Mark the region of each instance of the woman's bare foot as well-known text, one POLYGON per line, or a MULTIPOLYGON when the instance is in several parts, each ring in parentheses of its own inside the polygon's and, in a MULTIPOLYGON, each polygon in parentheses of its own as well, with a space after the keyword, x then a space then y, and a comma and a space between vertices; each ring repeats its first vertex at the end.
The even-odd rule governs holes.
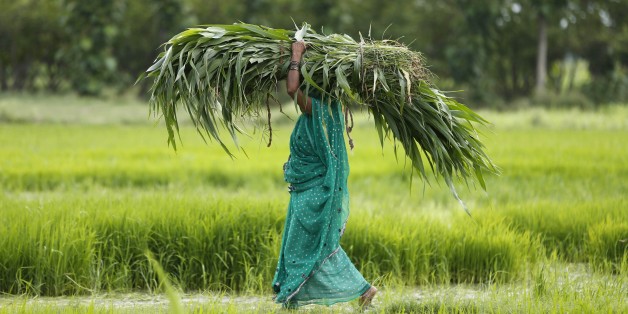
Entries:
POLYGON ((360 296, 359 301, 359 307, 364 308, 369 307, 374 297, 378 291, 374 286, 371 286, 367 291, 360 296))

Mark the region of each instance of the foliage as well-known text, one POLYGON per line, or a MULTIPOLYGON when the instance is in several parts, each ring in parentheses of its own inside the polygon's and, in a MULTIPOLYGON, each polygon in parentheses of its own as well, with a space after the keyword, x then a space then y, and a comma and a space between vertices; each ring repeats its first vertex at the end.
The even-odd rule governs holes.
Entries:
MULTIPOLYGON (((137 74, 150 66, 154 53, 157 44, 165 41, 181 28, 192 23, 190 13, 183 3, 178 0, 136 0, 125 3, 122 20, 117 24, 120 31, 114 44, 112 52, 118 64, 117 84, 121 84, 120 89, 124 90, 128 88, 135 79, 137 74)), ((142 86, 142 93, 146 90, 148 86, 142 86)))
POLYGON ((148 66, 156 46, 175 34, 176 30, 202 23, 228 23, 239 21, 290 29, 295 21, 307 21, 328 33, 346 33, 356 38, 373 30, 373 38, 390 38, 405 42, 412 49, 424 52, 431 62, 431 69, 444 80, 438 86, 468 91, 460 95, 475 105, 496 107, 499 102, 530 96, 535 83, 534 66, 537 60, 538 26, 540 15, 546 20, 548 40, 548 90, 558 93, 575 91, 584 93, 597 104, 620 101, 626 97, 626 71, 628 60, 627 2, 619 0, 558 0, 548 1, 526 0, 489 0, 480 2, 463 0, 429 1, 377 0, 315 1, 263 0, 222 1, 216 0, 115 0, 93 7, 94 1, 56 0, 0 0, 0 91, 77 91, 83 93, 99 93, 101 88, 113 86, 123 90, 128 89, 137 73, 148 66), (592 83, 584 89, 573 80, 573 71, 567 66, 571 57, 588 62, 592 83), (78 6, 89 9, 93 18, 80 17, 78 6), (623 83, 623 88, 606 90, 602 87, 608 84, 623 83), (619 73, 620 78, 611 80, 613 73, 619 73), (93 42, 89 49, 84 46, 87 41, 93 42), (551 71, 556 67, 565 69, 558 72, 551 71), (110 33, 105 36, 98 35, 103 31, 110 33))
POLYGON ((59 23, 63 11, 56 1, 36 0, 22 0, 18 1, 6 0, 0 0, 0 91, 10 90, 34 90, 40 87, 37 81, 43 77, 46 78, 43 83, 47 89, 56 90, 60 85, 61 65, 57 55, 66 39, 59 23), (42 46, 35 47, 35 43, 42 46))
POLYGON ((99 0, 92 1, 66 0, 62 2, 67 15, 62 20, 62 26, 70 40, 60 52, 68 71, 67 75, 72 88, 81 95, 96 95, 100 93, 104 83, 112 82, 115 76, 118 61, 113 57, 112 47, 117 38, 120 31, 117 25, 122 17, 120 5, 121 1, 99 0))
POLYGON ((428 180, 424 157, 435 175, 444 178, 457 198, 452 181, 457 178, 477 180, 484 189, 483 173, 498 172, 484 151, 474 124, 484 125, 487 121, 454 99, 445 95, 432 85, 420 54, 413 52, 394 41, 357 41, 346 35, 320 35, 309 30, 308 25, 296 32, 241 23, 232 25, 214 25, 189 29, 173 37, 148 71, 147 77, 154 79, 151 89, 150 107, 155 115, 163 116, 169 134, 168 141, 176 149, 175 133, 178 129, 178 105, 183 106, 201 135, 206 134, 217 141, 229 153, 219 134, 219 127, 224 125, 237 145, 238 117, 259 116, 259 111, 269 98, 274 99, 277 81, 285 77, 290 59, 290 42, 295 38, 306 41, 308 48, 300 71, 304 79, 302 84, 306 94, 314 93, 326 100, 334 99, 344 104, 354 104, 367 109, 372 116, 382 145, 390 136, 401 144, 407 157, 423 179, 428 180))

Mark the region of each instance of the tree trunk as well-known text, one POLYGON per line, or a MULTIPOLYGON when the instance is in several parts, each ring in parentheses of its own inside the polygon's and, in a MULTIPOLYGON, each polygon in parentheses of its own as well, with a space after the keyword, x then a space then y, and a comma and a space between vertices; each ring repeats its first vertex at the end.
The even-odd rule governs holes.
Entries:
POLYGON ((547 22, 544 14, 540 13, 538 17, 538 40, 537 53, 536 76, 536 90, 537 94, 545 92, 546 79, 547 71, 547 50, 548 46, 547 37, 547 22))
POLYGON ((521 87, 519 83, 519 73, 518 60, 520 60, 518 52, 519 48, 517 44, 516 43, 512 50, 511 49, 510 68, 510 73, 513 89, 515 95, 518 96, 522 94, 521 89, 521 87))
POLYGON ((8 72, 7 68, 4 65, 0 59, 0 90, 3 91, 8 90, 8 79, 7 81, 8 72))
POLYGON ((578 62, 576 61, 579 59, 575 58, 572 58, 570 63, 569 64, 568 84, 567 91, 571 91, 573 89, 578 62))
POLYGON ((47 72, 48 78, 47 87, 48 91, 55 92, 59 91, 59 85, 60 83, 58 75, 58 69, 55 63, 51 61, 50 61, 46 63, 47 68, 47 72))
POLYGON ((513 93, 514 89, 512 84, 509 84, 509 64, 507 64, 507 61, 501 60, 501 62, 499 62, 499 78, 498 78, 501 83, 497 86, 501 86, 499 87, 503 92, 504 98, 507 100, 511 100, 513 97, 513 93))

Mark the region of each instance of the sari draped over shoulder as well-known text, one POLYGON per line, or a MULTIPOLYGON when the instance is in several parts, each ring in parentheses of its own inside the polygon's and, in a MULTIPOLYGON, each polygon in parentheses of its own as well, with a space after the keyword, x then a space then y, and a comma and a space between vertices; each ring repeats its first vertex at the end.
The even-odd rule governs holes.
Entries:
POLYGON ((278 264, 273 281, 273 288, 276 294, 275 301, 292 307, 310 304, 321 304, 328 305, 355 299, 371 287, 351 262, 339 243, 349 215, 349 195, 347 187, 349 168, 343 133, 344 123, 340 104, 335 101, 328 105, 317 98, 312 98, 312 115, 301 114, 290 137, 290 156, 284 167, 284 179, 289 183, 290 199, 284 230, 278 264))

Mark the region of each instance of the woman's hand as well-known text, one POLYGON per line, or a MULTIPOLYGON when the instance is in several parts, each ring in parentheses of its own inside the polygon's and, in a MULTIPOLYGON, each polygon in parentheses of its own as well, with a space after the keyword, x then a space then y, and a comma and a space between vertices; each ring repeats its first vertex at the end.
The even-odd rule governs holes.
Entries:
POLYGON ((306 46, 304 41, 296 41, 292 43, 292 55, 295 56, 295 54, 298 55, 299 59, 305 51, 306 50, 306 46))

